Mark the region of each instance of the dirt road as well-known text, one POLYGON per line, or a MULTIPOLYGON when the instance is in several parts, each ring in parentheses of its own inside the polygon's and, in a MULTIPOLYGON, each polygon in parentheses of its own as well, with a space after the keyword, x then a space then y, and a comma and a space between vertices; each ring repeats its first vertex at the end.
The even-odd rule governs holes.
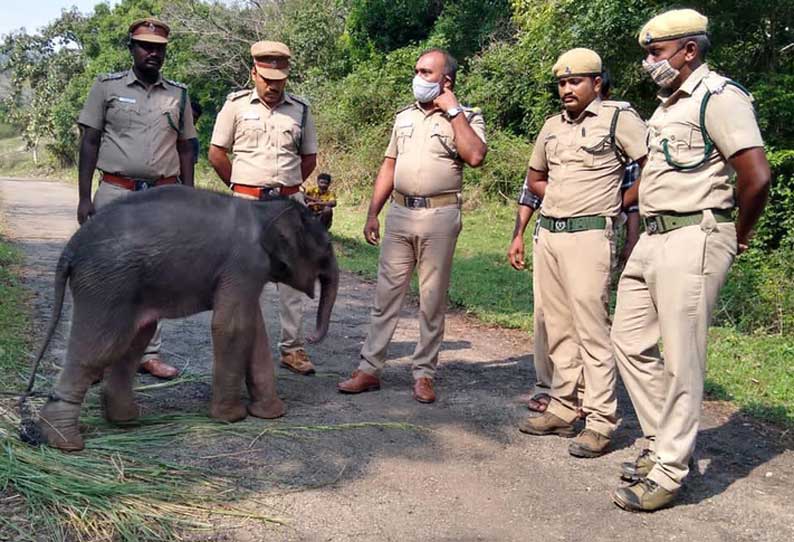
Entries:
MULTIPOLYGON (((309 440, 271 439, 250 453, 203 462, 216 471, 258 475, 245 499, 250 505, 288 520, 287 526, 257 526, 197 535, 200 540, 581 540, 794 541, 794 450, 775 429, 765 428, 722 404, 706 404, 696 455, 698 471, 691 476, 679 506, 650 515, 624 513, 611 503, 610 492, 618 482, 618 464, 636 457, 639 428, 626 395, 621 395, 622 424, 612 453, 596 460, 575 459, 567 454, 568 440, 555 437, 526 437, 514 428, 527 411, 519 402, 531 379, 531 348, 526 334, 483 326, 460 314, 449 315, 438 380, 439 402, 422 406, 411 399, 409 360, 418 332, 414 306, 407 307, 391 348, 392 360, 380 392, 351 396, 338 395, 334 384, 354 368, 366 330, 374 285, 345 274, 328 339, 309 351, 319 367, 315 377, 300 377, 280 372, 279 390, 289 409, 286 422, 314 424, 371 421, 409 422, 427 430, 366 429, 325 433, 309 440)), ((0 179, 0 199, 10 237, 25 254, 24 283, 34 294, 34 319, 39 331, 48 317, 52 300, 51 279, 60 248, 75 228, 76 188, 65 184, 0 179)), ((165 323, 164 350, 171 361, 192 373, 208 374, 211 357, 208 314, 165 323)), ((145 412, 204 409, 209 396, 209 385, 197 381, 140 401, 145 412)), ((262 299, 271 338, 278 337, 277 307, 273 287, 267 287, 262 299)), ((206 442, 198 450, 183 451, 185 458, 236 452, 233 442, 206 442)), ((46 362, 62 357, 67 327, 64 323, 46 362)), ((244 423, 274 423, 250 419, 244 423)))

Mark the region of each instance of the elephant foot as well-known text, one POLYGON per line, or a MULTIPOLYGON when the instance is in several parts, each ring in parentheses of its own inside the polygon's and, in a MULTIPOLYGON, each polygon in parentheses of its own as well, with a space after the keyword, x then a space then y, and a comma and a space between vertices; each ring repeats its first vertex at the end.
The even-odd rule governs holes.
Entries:
POLYGON ((102 406, 105 418, 109 422, 118 425, 129 425, 137 420, 140 414, 139 408, 132 397, 125 398, 119 397, 114 397, 107 392, 103 392, 102 397, 102 406))
POLYGON ((248 412, 253 416, 265 419, 272 419, 281 417, 287 412, 283 401, 280 398, 276 397, 274 399, 267 401, 256 401, 248 405, 248 412))
POLYGON ((213 418, 228 422, 234 422, 239 421, 247 417, 248 412, 245 406, 241 401, 233 402, 217 402, 213 401, 210 408, 210 416, 213 418))
POLYGON ((79 430, 79 417, 81 405, 55 399, 51 399, 40 411, 38 425, 42 438, 49 446, 70 452, 83 450, 85 444, 79 430))

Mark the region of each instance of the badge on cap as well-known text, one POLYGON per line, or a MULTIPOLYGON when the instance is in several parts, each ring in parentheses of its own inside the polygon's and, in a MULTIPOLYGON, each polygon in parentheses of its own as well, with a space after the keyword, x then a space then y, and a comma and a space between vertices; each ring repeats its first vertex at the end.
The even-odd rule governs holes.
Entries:
POLYGON ((645 41, 646 44, 650 44, 652 41, 652 36, 650 32, 646 32, 645 41))
POLYGON ((564 71, 564 72, 566 75, 570 75, 572 72, 571 67, 567 65, 564 71))

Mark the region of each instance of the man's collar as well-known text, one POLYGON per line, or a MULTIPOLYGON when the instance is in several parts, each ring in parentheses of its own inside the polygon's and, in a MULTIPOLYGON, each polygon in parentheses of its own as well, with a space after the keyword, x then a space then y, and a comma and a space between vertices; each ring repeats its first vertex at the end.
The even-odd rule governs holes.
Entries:
POLYGON ((563 109, 562 117, 565 122, 573 124, 576 123, 581 122, 588 114, 592 116, 596 116, 599 114, 602 102, 600 98, 597 97, 574 119, 571 118, 567 110, 563 109))
POLYGON ((417 100, 413 105, 415 109, 420 110, 426 118, 436 113, 443 114, 444 112, 440 107, 434 107, 428 110, 423 108, 417 100))
POLYGON ((694 91, 701 81, 710 73, 710 69, 706 63, 703 63, 691 73, 687 79, 683 82, 679 88, 671 92, 664 92, 664 88, 658 95, 658 98, 663 102, 669 101, 672 97, 678 93, 684 93, 691 96, 694 91))
MULTIPOLYGON (((133 68, 130 68, 127 73, 125 80, 125 85, 129 86, 137 82, 141 84, 144 88, 149 87, 147 83, 139 78, 138 77, 133 68)), ((156 82, 151 86, 164 86, 164 81, 161 73, 158 73, 158 78, 156 82)))
POLYGON ((248 102, 253 103, 258 100, 261 104, 269 109, 273 109, 277 108, 280 104, 287 103, 292 104, 295 102, 290 98, 289 93, 283 92, 281 99, 272 107, 267 104, 258 94, 256 87, 254 87, 248 102))

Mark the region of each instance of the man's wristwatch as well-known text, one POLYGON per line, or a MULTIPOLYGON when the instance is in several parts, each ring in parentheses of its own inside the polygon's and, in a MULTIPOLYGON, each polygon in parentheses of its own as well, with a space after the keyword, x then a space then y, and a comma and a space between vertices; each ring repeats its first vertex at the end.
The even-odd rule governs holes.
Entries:
POLYGON ((451 119, 455 117, 462 112, 462 108, 459 106, 455 106, 448 110, 446 113, 449 119, 451 119))

